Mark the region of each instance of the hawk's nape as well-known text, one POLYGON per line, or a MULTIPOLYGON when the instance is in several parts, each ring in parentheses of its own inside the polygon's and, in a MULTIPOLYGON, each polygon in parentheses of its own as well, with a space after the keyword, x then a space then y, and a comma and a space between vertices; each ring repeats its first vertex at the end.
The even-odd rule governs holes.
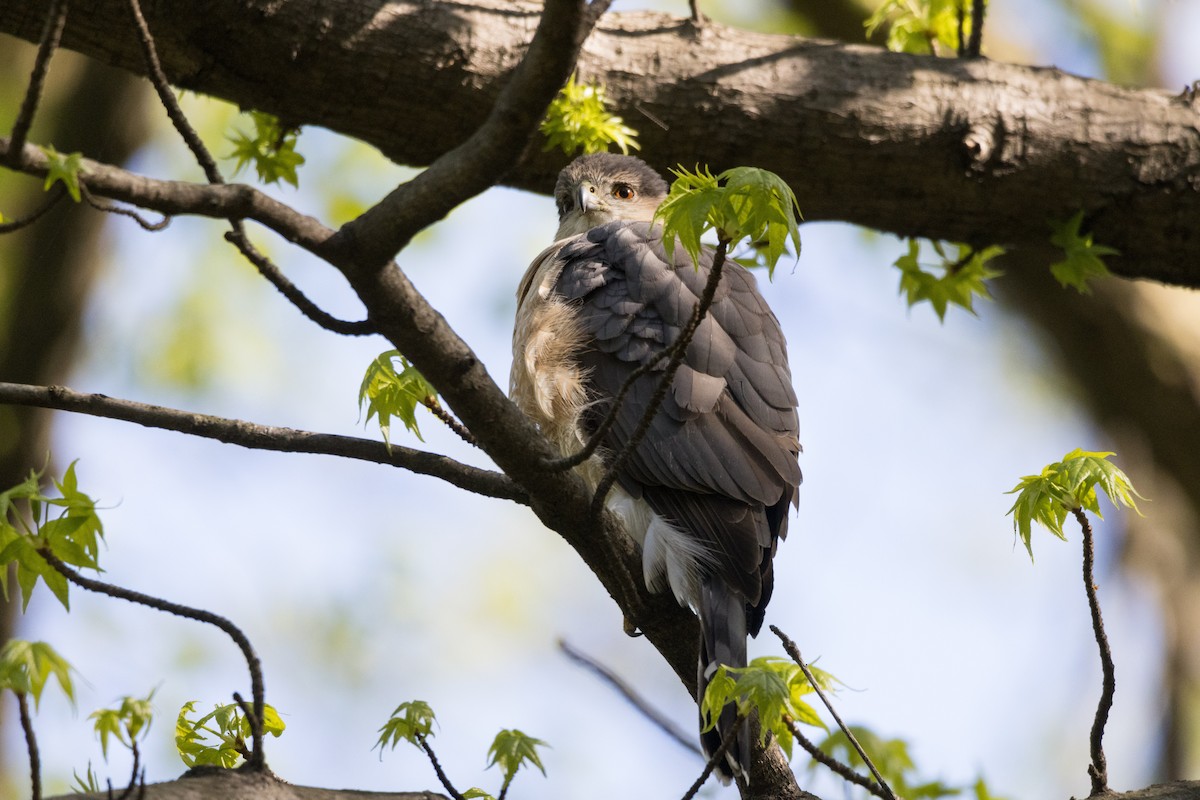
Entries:
MULTIPOLYGON (((622 464, 607 503, 642 548, 645 585, 654 592, 666 588, 698 614, 702 631, 698 687, 700 698, 719 665, 746 666, 746 636, 758 633, 773 586, 772 559, 801 482, 796 401, 780 325, 746 270, 730 260, 726 263, 711 306, 695 332, 662 403, 645 434, 622 464)), ((713 249, 705 247, 696 266, 680 246, 668 257, 652 215, 667 192, 662 178, 638 158, 608 154, 580 156, 561 172, 555 193, 560 219, 557 241, 533 261, 519 288, 511 396, 565 455, 578 451, 609 413, 615 416, 597 455, 579 469, 593 488, 604 473, 606 460, 629 444, 664 374, 666 358, 635 380, 618 408, 613 399, 638 367, 653 361, 676 341, 697 307, 713 265, 713 249)), ((727 782, 735 773, 749 779, 750 731, 745 727, 718 774, 727 782)), ((728 707, 714 730, 701 735, 707 753, 714 752, 736 717, 728 707)))

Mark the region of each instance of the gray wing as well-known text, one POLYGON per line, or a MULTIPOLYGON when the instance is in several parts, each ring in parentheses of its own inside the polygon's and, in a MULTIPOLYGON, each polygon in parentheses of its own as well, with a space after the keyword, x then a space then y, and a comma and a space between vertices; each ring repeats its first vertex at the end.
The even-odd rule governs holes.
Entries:
MULTIPOLYGON (((754 278, 736 263, 727 260, 713 304, 689 346, 663 404, 645 436, 617 476, 624 490, 645 500, 658 513, 702 540, 713 554, 721 577, 746 598, 749 627, 756 633, 771 590, 771 560, 777 540, 786 534, 787 513, 799 483, 796 399, 787 362, 785 342, 777 320, 757 290, 754 278)), ((589 342, 579 357, 594 403, 585 415, 584 425, 594 430, 631 372, 677 339, 698 304, 712 264, 712 248, 703 250, 698 271, 680 246, 669 260, 655 229, 646 223, 612 223, 596 228, 564 246, 560 253, 564 266, 554 290, 576 305, 589 342)), ((604 444, 611 451, 619 451, 632 436, 662 376, 665 361, 633 385, 604 444)))

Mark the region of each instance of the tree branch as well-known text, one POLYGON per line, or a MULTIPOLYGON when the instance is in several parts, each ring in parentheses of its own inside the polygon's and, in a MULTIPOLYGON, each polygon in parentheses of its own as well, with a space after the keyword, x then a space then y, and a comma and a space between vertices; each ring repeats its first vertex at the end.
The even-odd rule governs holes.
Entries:
MULTIPOLYGON (((1200 215, 1200 136, 1191 104, 1164 91, 1129 89, 1045 69, 974 59, 937 59, 794 37, 764 35, 650 13, 607 14, 578 63, 581 76, 602 79, 618 113, 628 120, 645 120, 642 109, 666 125, 641 124, 642 154, 658 167, 705 162, 715 170, 747 161, 746 138, 754 133, 753 161, 792 183, 808 220, 840 219, 895 233, 977 244, 995 242, 1015 248, 1048 240, 1047 219, 1062 220, 1084 207, 1098 241, 1140 258, 1112 260, 1117 273, 1200 287, 1200 237, 1193 223, 1200 215)), ((161 0, 150 18, 165 72, 175 84, 276 114, 294 124, 318 124, 364 140, 402 164, 428 164, 468 139, 489 114, 528 43, 539 5, 505 0, 460 0, 454 3, 392 2, 385 11, 341 0, 334 15, 324 0, 221 2, 217 0, 161 0), (419 91, 395 92, 396 84, 422 87, 419 91), (300 52, 306 69, 294 67, 300 52)), ((135 40, 117 33, 127 26, 124 0, 94 0, 88 14, 71 16, 62 44, 139 72, 143 69, 135 40)), ((481 159, 508 184, 547 192, 563 160, 561 154, 517 151, 511 158, 481 159)), ((44 0, 11 0, 0 29, 36 42, 44 19, 44 0)), ((369 225, 388 229, 392 245, 420 226, 407 220, 388 222, 379 216, 369 225)), ((419 194, 437 195, 432 176, 419 194)), ((474 183, 480 175, 450 176, 474 183)))
POLYGON ((83 394, 58 386, 44 387, 0 382, 0 403, 48 408, 131 422, 148 427, 174 431, 248 448, 274 451, 330 455, 394 466, 416 473, 438 478, 460 488, 482 495, 528 504, 528 495, 503 474, 463 464, 444 456, 395 445, 389 450, 383 442, 340 435, 317 433, 289 428, 263 425, 108 397, 101 394, 83 394))

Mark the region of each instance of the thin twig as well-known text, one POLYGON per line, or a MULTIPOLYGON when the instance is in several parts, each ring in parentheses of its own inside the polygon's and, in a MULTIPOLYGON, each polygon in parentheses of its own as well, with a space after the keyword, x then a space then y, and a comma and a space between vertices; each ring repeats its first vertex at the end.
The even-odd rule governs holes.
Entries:
POLYGON ((973 0, 971 23, 971 31, 967 47, 967 56, 973 58, 978 58, 981 54, 981 47, 986 5, 986 0, 973 0))
POLYGON ((220 184, 224 182, 214 159, 194 128, 184 114, 171 88, 158 56, 153 38, 141 9, 139 0, 129 0, 129 7, 138 35, 139 42, 147 68, 148 76, 171 122, 184 141, 203 171, 209 183, 220 184))
POLYGON ((428 743, 428 739, 423 737, 419 740, 422 748, 427 755, 432 765, 439 780, 454 800, 464 800, 463 796, 456 790, 443 770, 432 748, 428 743))
POLYGON ((24 734, 29 758, 31 782, 31 800, 41 800, 41 794, 40 759, 35 735, 29 711, 26 692, 15 692, 18 704, 19 717, 24 734))
POLYGON ((770 629, 781 641, 785 650, 801 669, 809 683, 867 767, 884 793, 885 800, 897 800, 895 795, 857 739, 843 721, 819 685, 808 666, 803 660, 796 644, 775 625, 769 625, 770 629))
POLYGON ((478 446, 476 439, 455 417, 448 412, 433 395, 422 399, 422 404, 435 416, 440 420, 453 432, 467 443, 473 446, 478 446))
POLYGON ((250 242, 246 234, 244 223, 239 219, 230 220, 232 229, 225 234, 225 239, 234 245, 245 258, 253 264, 260 274, 303 314, 324 329, 344 335, 361 336, 377 333, 375 327, 369 320, 355 321, 342 320, 321 309, 281 272, 279 268, 250 242))
POLYGON ((738 739, 740 730, 745 722, 745 717, 739 714, 736 718, 734 723, 726 732, 718 748, 707 761, 701 774, 689 788, 680 800, 692 800, 700 789, 706 782, 718 764, 723 760, 735 741, 738 739))
MULTIPOLYGON (((138 747, 136 739, 131 737, 130 742, 133 764, 129 784, 116 800, 126 800, 132 793, 135 788, 137 788, 140 762, 140 751, 138 747)), ((110 787, 110 797, 111 795, 111 785, 110 787)))
POLYGON ((794 738, 807 753, 816 761, 822 764, 847 781, 863 788, 870 793, 885 800, 888 796, 876 782, 867 777, 862 775, 830 754, 822 750, 802 733, 794 720, 789 720, 787 724, 794 738))
POLYGON ((17 231, 34 223, 55 206, 67 193, 61 184, 56 183, 45 199, 44 203, 37 209, 24 217, 0 222, 0 234, 5 234, 17 231))
POLYGON ((504 474, 464 464, 448 457, 394 444, 389 447, 382 442, 350 436, 318 433, 201 414, 94 394, 83 394, 58 386, 47 387, 0 382, 0 403, 48 408, 119 420, 219 441, 251 449, 328 455, 393 466, 440 479, 457 487, 479 494, 529 505, 528 493, 504 474))
POLYGON ((23 100, 12 129, 10 140, 10 149, 7 160, 10 164, 19 165, 23 157, 23 151, 43 90, 51 59, 59 44, 67 17, 68 5, 67 0, 56 0, 50 6, 44 24, 38 50, 23 100))
MULTIPOLYGON (((226 618, 206 610, 189 607, 122 587, 85 577, 64 563, 47 547, 43 545, 37 551, 47 563, 71 582, 86 590, 135 603, 178 616, 213 625, 228 635, 240 649, 250 673, 254 716, 258 720, 263 719, 264 693, 261 664, 248 638, 240 628, 226 618)), ((247 761, 247 768, 257 771, 265 767, 262 725, 252 722, 252 751, 247 761)))
POLYGON ((957 23, 957 56, 960 58, 965 57, 967 50, 967 38, 965 30, 966 6, 967 0, 958 0, 956 11, 957 23))
POLYGON ((590 515, 595 518, 603 507, 605 499, 622 467, 643 439, 667 394, 672 381, 682 362, 692 338, 713 302, 722 273, 729 240, 721 237, 714 252, 712 264, 704 290, 690 320, 671 347, 671 356, 655 391, 631 437, 606 466, 606 471, 597 486, 590 508, 590 515))
POLYGON ((1106 759, 1103 749, 1104 731, 1115 693, 1115 669, 1110 647, 1103 625, 1097 591, 1093 576, 1094 558, 1093 532, 1083 509, 1076 507, 1072 512, 1081 526, 1083 533, 1083 576, 1093 629, 1100 653, 1103 676, 1102 694, 1096 712, 1090 735, 1090 746, 1091 762, 1088 771, 1091 781, 1091 796, 1108 792, 1106 759))
POLYGON ((676 352, 673 346, 659 351, 653 358, 637 367, 624 381, 601 422, 579 451, 571 455, 541 462, 547 471, 562 471, 573 468, 583 463, 594 454, 617 419, 617 413, 626 396, 638 379, 656 367, 676 352))
POLYGON ((703 752, 693 737, 684 734, 668 719, 655 709, 628 684, 607 667, 578 650, 564 640, 559 639, 559 648, 567 657, 588 669, 604 680, 649 720, 682 746, 699 756, 703 757, 703 752))
POLYGON ((93 208, 99 211, 127 217, 133 219, 140 227, 149 232, 158 232, 168 228, 173 217, 164 214, 159 222, 152 222, 143 217, 134 210, 101 201, 90 192, 85 183, 80 182, 80 188, 83 199, 93 208))

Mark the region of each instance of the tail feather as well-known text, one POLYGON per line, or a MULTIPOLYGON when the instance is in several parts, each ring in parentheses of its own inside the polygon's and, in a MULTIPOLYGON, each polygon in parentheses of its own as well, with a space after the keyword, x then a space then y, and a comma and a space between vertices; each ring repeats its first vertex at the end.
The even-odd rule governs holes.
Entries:
MULTIPOLYGON (((703 580, 698 613, 702 632, 697 687, 699 702, 720 665, 731 667, 745 667, 747 662, 747 623, 745 598, 716 576, 703 580)), ((716 765, 717 777, 727 785, 733 777, 739 776, 748 781, 750 764, 750 730, 748 725, 743 724, 738 737, 727 752, 724 761, 716 765)), ((736 722, 736 709, 728 705, 720 714, 715 729, 701 733, 701 743, 706 757, 710 758, 719 748, 725 736, 736 722)))

